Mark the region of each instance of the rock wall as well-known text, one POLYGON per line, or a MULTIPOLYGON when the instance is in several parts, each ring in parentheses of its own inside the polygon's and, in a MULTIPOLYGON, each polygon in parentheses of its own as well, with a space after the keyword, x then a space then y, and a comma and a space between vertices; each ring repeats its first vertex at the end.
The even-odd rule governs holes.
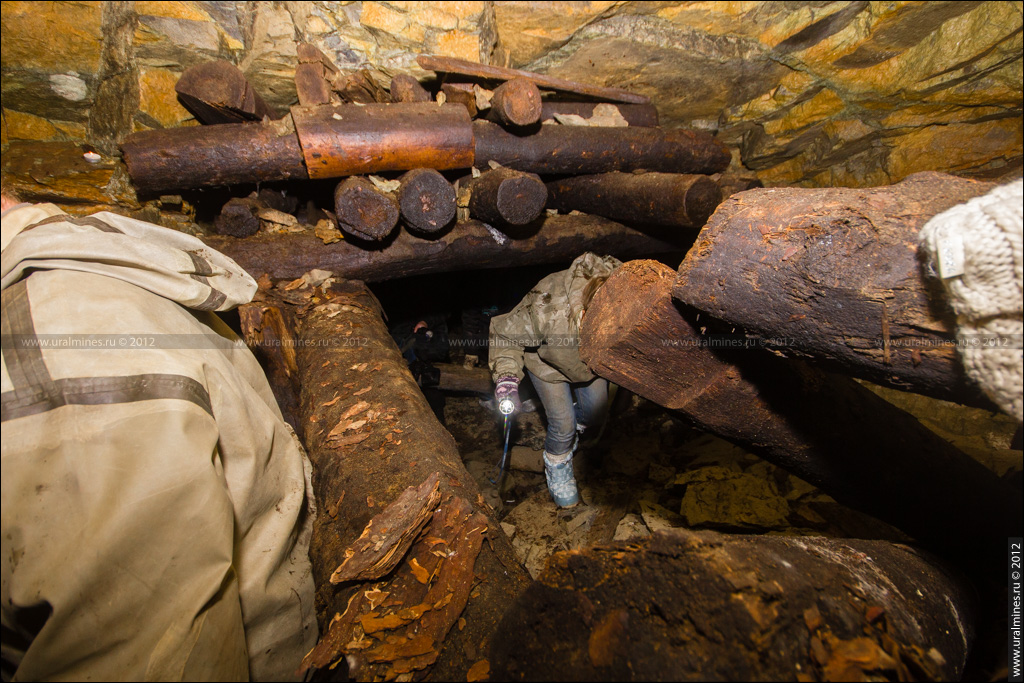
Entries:
POLYGON ((414 65, 417 53, 434 53, 513 66, 600 84, 621 86, 653 97, 667 126, 689 126, 715 131, 735 149, 735 163, 757 172, 767 185, 866 186, 893 183, 916 171, 937 170, 993 179, 1020 176, 1022 163, 1022 2, 491 2, 4 2, 2 14, 2 144, 28 140, 85 142, 112 154, 119 140, 134 130, 196 124, 175 98, 173 87, 183 68, 218 57, 237 63, 269 104, 281 111, 296 101, 293 79, 297 42, 313 41, 342 68, 373 67, 384 84, 395 73, 408 72, 424 80, 433 76, 414 65))

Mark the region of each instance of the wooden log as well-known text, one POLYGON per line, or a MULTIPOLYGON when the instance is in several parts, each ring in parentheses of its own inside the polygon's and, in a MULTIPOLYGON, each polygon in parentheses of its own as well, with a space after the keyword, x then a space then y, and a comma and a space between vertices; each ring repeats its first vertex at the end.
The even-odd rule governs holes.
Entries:
POLYGON ((495 89, 491 101, 491 109, 497 117, 501 123, 511 126, 526 126, 536 123, 540 120, 542 107, 540 91, 531 81, 521 78, 514 78, 502 84, 495 89))
POLYGON ((130 178, 141 193, 154 193, 159 191, 271 181, 308 178, 301 148, 290 117, 267 124, 253 123, 167 129, 137 132, 128 136, 121 147, 130 178))
POLYGON ((444 363, 433 363, 432 365, 440 371, 440 376, 437 388, 442 391, 463 392, 475 393, 488 396, 493 393, 494 387, 489 370, 482 367, 466 367, 459 365, 444 363))
POLYGON ((457 105, 422 103, 342 105, 326 107, 292 107, 292 114, 310 178, 332 178, 384 171, 432 168, 440 170, 470 167, 473 163, 473 132, 470 119, 464 107, 457 105))
POLYGON ((312 63, 301 63, 296 66, 294 80, 300 106, 312 106, 325 105, 331 103, 331 83, 327 80, 324 67, 318 62, 312 63))
MULTIPOLYGON (((652 104, 624 104, 620 103, 613 105, 605 104, 605 106, 615 106, 621 116, 627 121, 630 126, 643 127, 657 127, 659 123, 659 117, 656 107, 652 104)), ((594 110, 598 103, 578 102, 545 101, 542 103, 541 122, 555 120, 555 114, 566 115, 576 115, 589 120, 594 114, 594 110)))
POLYGON ((407 74, 397 74, 392 78, 390 88, 390 96, 392 102, 430 102, 432 99, 428 91, 421 85, 417 79, 407 74))
POLYGON ((203 124, 241 123, 260 120, 264 118, 277 119, 278 115, 260 96, 252 87, 243 73, 233 64, 224 60, 215 60, 190 67, 184 71, 174 87, 181 103, 203 124))
POLYGON ((585 251, 613 255, 621 259, 683 251, 682 247, 669 239, 661 239, 600 217, 577 215, 573 216, 545 216, 535 235, 514 240, 476 221, 460 222, 440 238, 427 239, 402 231, 384 249, 370 250, 343 241, 326 245, 312 233, 260 234, 243 240, 213 235, 202 238, 208 245, 228 255, 255 277, 267 274, 276 279, 301 277, 305 272, 318 268, 332 271, 346 277, 375 282, 422 274, 452 271, 510 267, 543 263, 569 262, 585 251))
POLYGON ((752 189, 760 188, 764 187, 762 181, 753 175, 745 175, 729 173, 714 174, 711 179, 719 185, 723 200, 737 193, 752 189))
POLYGON ((240 238, 248 237, 258 233, 260 226, 259 211, 266 206, 257 199, 249 198, 231 198, 222 208, 214 223, 217 234, 240 238))
POLYGON ((304 661, 304 669, 327 670, 337 665, 354 680, 390 680, 410 674, 445 680, 465 680, 470 667, 485 657, 491 634, 507 604, 524 589, 527 579, 498 523, 462 463, 454 439, 438 422, 409 372, 384 323, 374 296, 359 282, 344 282, 310 303, 299 324, 297 362, 302 390, 300 408, 307 431, 306 445, 313 467, 313 487, 319 510, 310 551, 317 593, 316 604, 322 640, 304 661))
POLYGON ((543 575, 509 608, 492 643, 491 680, 558 680, 573 681, 680 680, 740 681, 745 680, 960 680, 975 631, 973 588, 934 557, 888 542, 802 537, 741 536, 681 531, 659 533, 649 538, 552 556, 543 575))
POLYGON ((472 123, 475 142, 475 166, 482 168, 492 161, 513 169, 542 174, 578 175, 642 169, 670 173, 714 173, 724 170, 731 162, 731 155, 723 144, 708 134, 680 129, 565 126, 543 125, 528 134, 518 135, 493 123, 479 120, 472 123))
POLYGON ((441 87, 441 91, 445 96, 445 102, 464 106, 468 112, 470 117, 475 117, 478 112, 476 97, 472 83, 460 82, 444 82, 441 87))
POLYGON ((334 203, 339 229, 357 239, 378 242, 388 237, 395 228, 400 214, 398 201, 395 196, 378 188, 369 180, 359 177, 350 177, 339 183, 335 190, 334 203))
POLYGON ((506 81, 516 78, 527 79, 541 88, 574 93, 611 101, 639 104, 650 103, 650 98, 617 88, 605 87, 579 83, 555 77, 514 69, 477 63, 456 58, 427 55, 422 55, 417 58, 417 62, 422 68, 439 72, 459 74, 479 78, 506 81))
POLYGON ((717 185, 706 176, 658 173, 627 173, 615 172, 611 173, 566 178, 548 183, 548 207, 564 212, 579 210, 617 220, 640 224, 651 224, 685 228, 701 228, 722 199, 717 185))
POLYGON ((681 266, 673 295, 679 300, 764 338, 783 355, 817 359, 833 369, 883 385, 980 407, 992 405, 964 373, 954 345, 955 316, 945 304, 941 286, 925 277, 917 253, 918 233, 929 217, 990 190, 994 185, 935 173, 916 174, 893 186, 865 189, 755 189, 723 203, 681 266))
POLYGON ((929 546, 968 562, 983 562, 1001 547, 999 538, 1021 535, 1021 493, 908 415, 848 377, 828 375, 800 361, 781 358, 755 348, 744 348, 749 341, 741 335, 702 336, 696 332, 695 311, 678 308, 670 297, 676 274, 668 267, 653 261, 637 261, 625 264, 597 292, 582 322, 581 357, 596 374, 666 407, 681 412, 702 428, 720 435, 813 484, 842 503, 868 513, 896 527, 929 546))
POLYGON ((467 185, 470 191, 469 210, 472 217, 498 227, 507 226, 523 226, 533 221, 543 212, 548 196, 548 191, 543 182, 536 174, 522 172, 507 168, 496 168, 483 173, 477 178, 470 180, 467 185))
POLYGON ((445 177, 434 169, 421 168, 406 172, 400 179, 401 185, 398 194, 398 198, 401 215, 406 225, 425 234, 434 234, 447 228, 455 218, 457 206, 455 189, 445 177))
POLYGON ((374 72, 368 69, 360 69, 351 73, 336 73, 331 80, 332 88, 339 96, 342 102, 361 104, 389 103, 393 100, 374 76, 374 72))

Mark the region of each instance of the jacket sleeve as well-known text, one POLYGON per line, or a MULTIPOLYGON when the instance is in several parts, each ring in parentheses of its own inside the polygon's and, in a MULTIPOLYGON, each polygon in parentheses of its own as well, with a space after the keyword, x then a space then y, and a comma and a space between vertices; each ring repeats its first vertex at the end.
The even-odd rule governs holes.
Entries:
POLYGON ((514 376, 521 381, 524 375, 524 351, 526 347, 538 346, 540 342, 534 323, 532 313, 533 293, 526 296, 510 313, 492 318, 490 325, 489 367, 494 381, 504 376, 514 376))

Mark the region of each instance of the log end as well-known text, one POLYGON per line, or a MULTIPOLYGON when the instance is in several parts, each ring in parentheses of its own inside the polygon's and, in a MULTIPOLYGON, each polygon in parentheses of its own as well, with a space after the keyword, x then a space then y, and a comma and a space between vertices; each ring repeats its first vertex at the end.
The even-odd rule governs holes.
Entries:
POLYGON ((400 213, 398 201, 395 197, 378 189, 369 181, 363 178, 354 177, 347 179, 338 185, 335 194, 335 207, 340 229, 358 239, 380 241, 386 238, 396 227, 400 213))
POLYGON ((691 183, 685 194, 684 203, 688 224, 697 227, 703 226, 722 200, 722 192, 718 185, 708 177, 700 177, 691 183))
POLYGON ((542 106, 540 91, 536 85, 528 80, 521 78, 515 78, 504 83, 495 90, 492 104, 501 120, 507 124, 515 126, 527 126, 538 122, 541 118, 542 106))
POLYGON ((503 220, 511 225, 518 226, 528 224, 537 218, 545 208, 548 196, 547 187, 536 174, 519 174, 505 179, 499 185, 496 197, 496 207, 503 220))
POLYGON ((436 233, 448 226, 456 216, 456 194, 453 186, 442 174, 433 169, 417 169, 402 176, 399 197, 400 212, 403 219, 410 227, 425 233, 436 233))

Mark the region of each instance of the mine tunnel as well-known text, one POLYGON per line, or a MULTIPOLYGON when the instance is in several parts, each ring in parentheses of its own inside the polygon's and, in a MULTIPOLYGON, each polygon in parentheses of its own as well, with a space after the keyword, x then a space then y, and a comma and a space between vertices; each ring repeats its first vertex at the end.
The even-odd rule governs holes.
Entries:
POLYGON ((1022 493, 1022 2, 2 2, 3 344, 3 680, 70 679, 456 681, 782 680, 821 681, 1020 680, 1022 493))

